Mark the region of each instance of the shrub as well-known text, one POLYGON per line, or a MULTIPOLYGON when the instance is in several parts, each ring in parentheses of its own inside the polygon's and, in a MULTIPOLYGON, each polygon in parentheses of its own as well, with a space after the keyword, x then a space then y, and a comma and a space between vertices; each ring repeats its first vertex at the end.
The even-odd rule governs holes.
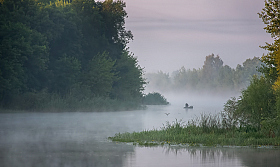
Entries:
POLYGON ((169 103, 164 96, 157 92, 152 92, 154 93, 149 93, 149 94, 144 96, 143 99, 143 104, 148 105, 168 105, 169 103))

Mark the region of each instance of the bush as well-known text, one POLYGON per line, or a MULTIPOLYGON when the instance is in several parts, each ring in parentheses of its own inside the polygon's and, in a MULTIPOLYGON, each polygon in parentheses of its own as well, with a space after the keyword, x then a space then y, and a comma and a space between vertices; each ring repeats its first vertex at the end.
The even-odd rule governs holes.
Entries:
POLYGON ((163 97, 160 93, 154 92, 153 93, 149 93, 149 94, 144 96, 143 99, 143 104, 148 105, 168 105, 169 103, 164 96, 163 97))
POLYGON ((248 86, 246 90, 242 91, 242 95, 239 101, 238 102, 238 106, 236 112, 236 114, 240 117, 242 124, 240 125, 246 126, 250 125, 260 130, 262 121, 269 118, 273 118, 276 116, 275 107, 275 95, 274 95, 271 82, 269 80, 262 76, 259 78, 255 76, 254 76, 251 81, 250 85, 248 86))

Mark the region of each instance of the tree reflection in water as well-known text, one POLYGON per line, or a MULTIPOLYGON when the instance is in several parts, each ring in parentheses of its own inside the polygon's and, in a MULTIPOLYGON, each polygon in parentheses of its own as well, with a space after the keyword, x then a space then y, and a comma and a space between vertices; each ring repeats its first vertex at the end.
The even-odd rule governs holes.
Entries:
POLYGON ((128 156, 126 161, 125 166, 171 166, 189 166, 187 165, 196 166, 245 166, 249 167, 262 166, 272 166, 278 167, 280 163, 280 150, 276 149, 240 147, 191 147, 169 146, 158 146, 154 147, 136 147, 134 152, 133 152, 128 156))

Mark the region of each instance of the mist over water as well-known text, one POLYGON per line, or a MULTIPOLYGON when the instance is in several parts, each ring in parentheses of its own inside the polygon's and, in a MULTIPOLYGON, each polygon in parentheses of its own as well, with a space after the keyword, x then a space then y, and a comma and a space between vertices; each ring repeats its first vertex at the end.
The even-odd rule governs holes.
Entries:
POLYGON ((181 120, 186 122, 192 118, 199 117, 201 113, 217 113, 221 111, 227 98, 222 96, 210 96, 206 94, 202 94, 170 93, 165 96, 171 104, 166 106, 148 106, 146 110, 110 112, 74 112, 52 113, 0 113, 0 162, 1 166, 5 167, 54 166, 94 166, 98 167, 111 166, 124 166, 128 167, 135 166, 187 166, 185 165, 197 166, 278 166, 280 157, 280 151, 276 149, 227 148, 215 148, 207 147, 203 148, 195 147, 186 148, 178 146, 143 147, 135 146, 129 143, 121 143, 108 141, 108 137, 113 136, 117 133, 139 131, 151 129, 158 129, 164 125, 167 121, 171 122, 176 120, 181 120), (195 107, 186 111, 183 107, 186 102, 195 107), (255 161, 255 157, 259 158, 255 161))

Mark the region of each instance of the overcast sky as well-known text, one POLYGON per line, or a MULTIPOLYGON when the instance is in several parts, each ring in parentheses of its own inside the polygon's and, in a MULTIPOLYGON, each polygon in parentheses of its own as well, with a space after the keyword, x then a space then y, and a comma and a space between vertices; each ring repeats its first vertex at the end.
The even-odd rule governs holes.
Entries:
POLYGON ((266 42, 272 43, 272 39, 263 29, 265 25, 259 17, 257 13, 261 11, 264 6, 264 0, 124 0, 127 6, 126 9, 128 16, 126 20, 126 29, 131 30, 134 36, 134 40, 129 43, 131 53, 132 51, 138 59, 140 65, 147 72, 156 72, 160 70, 167 72, 171 72, 180 69, 183 65, 187 69, 198 68, 202 67, 206 56, 212 54, 219 55, 224 62, 224 65, 228 65, 234 68, 239 64, 241 64, 247 59, 255 56, 261 57, 266 51, 258 47, 266 42))

